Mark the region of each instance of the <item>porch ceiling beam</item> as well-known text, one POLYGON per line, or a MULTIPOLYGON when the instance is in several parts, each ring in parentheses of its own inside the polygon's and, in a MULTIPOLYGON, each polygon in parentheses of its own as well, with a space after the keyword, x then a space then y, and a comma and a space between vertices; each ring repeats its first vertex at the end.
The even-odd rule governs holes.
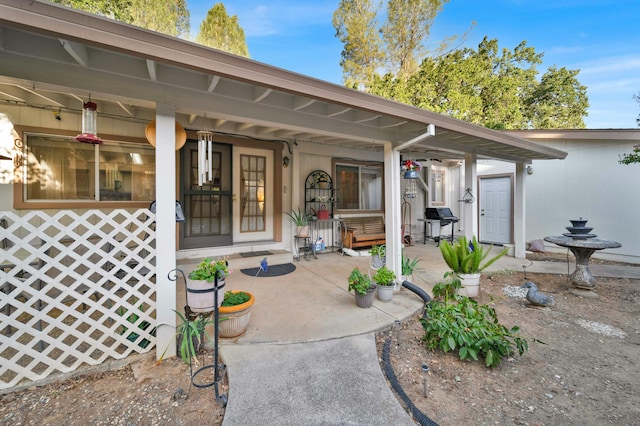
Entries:
POLYGON ((293 100, 293 104, 292 108, 297 111, 305 108, 315 103, 315 99, 306 98, 298 96, 294 96, 293 100))
POLYGON ((435 126, 432 124, 428 124, 426 132, 410 140, 400 144, 395 147, 395 150, 400 151, 404 149, 412 146, 429 138, 432 138, 436 133, 435 126))
POLYGON ((220 77, 216 75, 217 76, 208 75, 207 78, 207 92, 212 93, 213 93, 220 81, 220 77))
POLYGON ((272 93, 272 89, 266 89, 261 87, 257 87, 255 88, 254 89, 254 97, 253 102, 258 103, 265 99, 266 98, 272 93))
POLYGON ((480 157, 493 158, 500 159, 511 162, 521 162, 530 163, 530 160, 522 156, 505 154, 497 151, 489 151, 482 149, 473 149, 469 146, 455 143, 445 140, 434 139, 432 138, 424 145, 429 148, 438 148, 444 150, 450 150, 462 153, 474 153, 480 157))
POLYGON ((122 102, 118 101, 117 102, 118 106, 129 116, 131 117, 135 117, 134 108, 125 106, 122 102))
POLYGON ((86 46, 81 44, 62 39, 59 39, 60 43, 68 54, 80 65, 85 68, 89 68, 89 57, 86 46))
POLYGON ((151 60, 146 60, 146 64, 147 70, 149 77, 153 82, 157 81, 157 66, 155 61, 151 60))

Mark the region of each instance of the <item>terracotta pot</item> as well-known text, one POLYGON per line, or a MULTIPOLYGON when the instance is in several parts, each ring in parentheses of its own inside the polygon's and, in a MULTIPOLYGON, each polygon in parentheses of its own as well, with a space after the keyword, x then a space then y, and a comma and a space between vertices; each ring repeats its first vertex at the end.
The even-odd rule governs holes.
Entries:
POLYGON ((305 226, 297 226, 297 231, 296 236, 301 237, 308 237, 310 232, 310 229, 308 225, 303 225, 305 226))
MULTIPOLYGON (((201 313, 214 311, 215 307, 215 282, 209 282, 205 280, 195 280, 187 278, 187 304, 191 310, 191 311, 201 313)), ((221 305, 224 297, 225 278, 218 281, 218 308, 221 305)))
MULTIPOLYGON (((245 333, 248 328, 250 319, 251 309, 255 301, 254 295, 246 291, 243 291, 250 295, 250 299, 243 304, 231 306, 221 306, 219 309, 219 317, 220 321, 218 326, 219 336, 227 338, 240 336, 245 333)), ((233 293, 238 293, 238 290, 234 290, 233 293)))

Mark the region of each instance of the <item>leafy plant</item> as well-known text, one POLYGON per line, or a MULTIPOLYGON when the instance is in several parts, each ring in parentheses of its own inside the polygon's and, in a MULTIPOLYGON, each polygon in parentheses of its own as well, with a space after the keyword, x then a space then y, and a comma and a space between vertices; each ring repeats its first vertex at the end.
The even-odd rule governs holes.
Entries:
POLYGON ((247 302, 252 298, 248 293, 241 291, 234 292, 230 291, 226 291, 224 295, 224 300, 223 298, 222 306, 234 306, 242 304, 247 302))
POLYGON ((456 289, 460 287, 460 281, 456 274, 448 273, 444 276, 449 280, 437 284, 433 289, 434 299, 425 307, 428 318, 420 320, 425 331, 423 339, 428 349, 439 349, 444 352, 457 351, 460 359, 465 360, 471 359, 475 360, 484 359, 485 366, 494 368, 500 365, 502 359, 513 355, 516 349, 521 357, 528 349, 528 341, 518 334, 520 330, 517 325, 509 329, 499 323, 495 309, 487 305, 482 305, 470 298, 456 295, 456 289))
POLYGON ((179 344, 178 350, 181 360, 188 364, 191 357, 195 357, 198 349, 207 335, 205 332, 205 327, 210 324, 214 324, 214 320, 208 317, 198 315, 194 321, 188 321, 181 313, 174 310, 180 318, 181 321, 176 328, 176 334, 179 344))
POLYGON ((412 275, 413 273, 414 272, 418 270, 417 264, 422 260, 417 257, 413 259, 411 259, 403 255, 402 262, 402 275, 412 275))
POLYGON ((195 270, 191 271, 188 277, 193 280, 205 280, 209 282, 214 282, 216 274, 218 274, 219 279, 225 277, 229 272, 227 260, 217 260, 215 261, 209 258, 206 258, 198 264, 195 270))
POLYGON ((396 278, 396 274, 385 266, 383 266, 377 270, 375 275, 373 276, 373 280, 379 285, 385 286, 389 286, 393 285, 396 278))
POLYGON ((356 292, 361 295, 365 295, 369 289, 372 285, 371 278, 367 275, 362 273, 358 267, 355 267, 352 271, 348 279, 348 291, 354 290, 356 292))
POLYGON ((440 248, 443 258, 452 271, 461 274, 471 274, 480 272, 488 267, 508 252, 508 248, 504 248, 501 252, 486 262, 485 260, 490 253, 493 246, 486 250, 477 241, 475 235, 470 242, 463 236, 458 239, 453 245, 446 240, 441 241, 440 248))
POLYGON ((386 255, 386 246, 384 245, 373 245, 369 251, 370 255, 377 255, 381 257, 385 257, 386 255))
POLYGON ((304 210, 303 210, 299 208, 298 210, 292 210, 291 212, 287 212, 285 213, 292 221, 295 225, 300 226, 306 226, 308 225, 309 217, 304 210))

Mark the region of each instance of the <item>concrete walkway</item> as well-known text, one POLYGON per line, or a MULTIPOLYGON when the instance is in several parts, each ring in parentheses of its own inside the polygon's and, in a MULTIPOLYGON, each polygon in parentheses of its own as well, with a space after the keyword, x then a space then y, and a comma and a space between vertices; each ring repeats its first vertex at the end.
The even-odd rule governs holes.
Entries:
MULTIPOLYGON (((240 272, 241 268, 256 267, 263 257, 230 259, 231 276, 226 280, 229 289, 249 290, 256 298, 248 331, 237 339, 222 339, 220 345, 221 354, 226 364, 230 391, 223 425, 410 425, 415 424, 391 392, 379 366, 375 342, 375 332, 421 313, 424 303, 417 295, 405 289, 395 293, 392 302, 383 303, 376 299, 372 308, 362 309, 357 307, 352 293, 347 292, 347 276, 356 265, 364 271, 369 271, 369 258, 343 256, 337 252, 318 255, 318 259, 293 261, 289 252, 266 256, 270 265, 291 262, 298 267, 292 274, 272 278, 248 276, 240 272)), ((415 275, 413 282, 431 294, 432 286, 440 281, 447 269, 438 248, 432 243, 405 248, 406 256, 423 258, 419 265, 423 269, 415 275)), ((557 262, 533 262, 504 256, 489 269, 496 271, 503 270, 522 271, 524 265, 527 272, 565 274, 575 266, 557 262)), ((610 276, 640 279, 640 267, 625 267, 593 265, 590 269, 595 276, 610 276)), ((181 267, 188 272, 189 265, 182 261, 181 267)))

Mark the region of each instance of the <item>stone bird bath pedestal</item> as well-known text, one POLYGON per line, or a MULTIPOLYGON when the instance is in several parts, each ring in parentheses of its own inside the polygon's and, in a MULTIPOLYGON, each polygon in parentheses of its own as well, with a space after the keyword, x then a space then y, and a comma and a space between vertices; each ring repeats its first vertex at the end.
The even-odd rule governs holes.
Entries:
POLYGON ((596 298, 598 297, 594 290, 596 281, 589 269, 589 261, 592 254, 599 250, 622 247, 620 242, 597 239, 595 235, 589 233, 593 228, 584 227, 587 221, 580 218, 580 220, 571 220, 573 226, 565 228, 571 232, 563 234, 563 236, 551 236, 543 238, 545 241, 567 248, 573 253, 576 259, 576 268, 570 276, 570 280, 575 288, 572 293, 580 296, 596 298))

